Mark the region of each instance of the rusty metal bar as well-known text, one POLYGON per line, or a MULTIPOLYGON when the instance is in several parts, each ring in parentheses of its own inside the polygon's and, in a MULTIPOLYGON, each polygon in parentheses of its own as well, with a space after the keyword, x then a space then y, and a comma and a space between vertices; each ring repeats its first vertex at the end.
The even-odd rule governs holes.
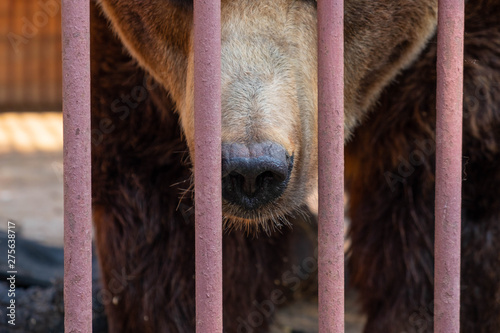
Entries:
POLYGON ((318 154, 319 171, 318 178, 319 203, 318 250, 319 276, 319 332, 344 332, 344 203, 343 199, 344 191, 344 41, 343 21, 344 17, 343 0, 318 0, 318 154))
POLYGON ((222 332, 222 237, 221 142, 221 51, 220 0, 194 0, 194 76, 195 149, 194 165, 195 169, 195 202, 196 292, 196 331, 200 333, 209 332, 222 332))
POLYGON ((92 332, 92 285, 91 210, 90 113, 90 46, 89 23, 89 1, 73 0, 62 0, 62 7, 63 77, 63 114, 64 136, 64 282, 65 326, 65 332, 92 332))
POLYGON ((462 155, 462 118, 463 70, 464 4, 464 0, 439 0, 437 67, 437 112, 436 135, 436 187, 435 220, 435 291, 434 332, 439 333, 459 333, 460 329, 459 315, 460 311, 460 269, 461 203, 462 155))

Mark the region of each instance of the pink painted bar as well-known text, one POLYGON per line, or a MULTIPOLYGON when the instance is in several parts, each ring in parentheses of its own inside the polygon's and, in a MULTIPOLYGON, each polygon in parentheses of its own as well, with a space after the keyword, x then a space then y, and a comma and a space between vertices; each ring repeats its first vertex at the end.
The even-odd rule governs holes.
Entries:
POLYGON ((318 116, 319 210, 318 216, 319 220, 318 240, 319 244, 318 256, 319 268, 319 333, 344 332, 344 178, 344 61, 343 0, 318 0, 318 116))
POLYGON ((65 332, 92 332, 92 289, 91 206, 90 117, 90 45, 89 22, 89 1, 73 0, 62 0, 62 7, 63 79, 63 110, 64 144, 64 277, 65 332))
POLYGON ((437 93, 436 166, 435 237, 435 290, 434 333, 460 333, 460 265, 461 211, 462 149, 462 122, 463 64, 464 6, 464 0, 440 0, 438 26, 437 93))
POLYGON ((194 73, 195 81, 194 85, 195 139, 195 204, 196 290, 196 331, 200 333, 210 332, 217 333, 223 330, 222 312, 222 235, 221 146, 221 56, 220 0, 194 0, 194 73))

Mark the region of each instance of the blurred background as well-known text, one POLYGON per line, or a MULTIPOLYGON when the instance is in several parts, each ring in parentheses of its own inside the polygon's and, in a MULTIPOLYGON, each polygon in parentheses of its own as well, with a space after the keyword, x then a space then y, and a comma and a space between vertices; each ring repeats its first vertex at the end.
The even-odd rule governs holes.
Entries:
POLYGON ((0 5, 0 35, 2 39, 0 43, 0 102, 0 111, 56 111, 61 109, 61 87, 62 83, 61 62, 61 29, 60 2, 53 0, 1 0, 0 5))
POLYGON ((62 110, 61 92, 62 84, 61 61, 61 21, 59 0, 0 0, 0 196, 0 230, 6 230, 8 220, 16 221, 16 230, 26 237, 51 245, 62 245, 63 225, 62 146, 62 110))

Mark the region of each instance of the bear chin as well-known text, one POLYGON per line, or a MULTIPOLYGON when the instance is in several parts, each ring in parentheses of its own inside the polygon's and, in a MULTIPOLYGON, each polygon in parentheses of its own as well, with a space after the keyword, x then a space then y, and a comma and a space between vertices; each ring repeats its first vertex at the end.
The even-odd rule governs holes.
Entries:
POLYGON ((243 210, 240 208, 227 203, 223 203, 223 224, 224 230, 228 232, 232 230, 242 230, 249 234, 257 234, 262 231, 269 235, 271 232, 278 231, 283 227, 291 228, 292 226, 290 219, 297 217, 295 216, 307 217, 307 208, 302 207, 296 208, 291 211, 285 211, 276 204, 271 203, 264 207, 254 211, 243 210))

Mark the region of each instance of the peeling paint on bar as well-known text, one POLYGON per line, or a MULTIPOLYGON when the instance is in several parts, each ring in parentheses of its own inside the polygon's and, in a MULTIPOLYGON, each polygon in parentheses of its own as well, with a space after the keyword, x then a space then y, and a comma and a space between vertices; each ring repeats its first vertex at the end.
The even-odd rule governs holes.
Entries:
POLYGON ((435 249, 435 286, 434 333, 459 333, 460 329, 459 317, 460 313, 460 269, 461 203, 462 155, 462 126, 463 62, 464 10, 464 0, 439 0, 438 36, 437 85, 436 161, 435 249))
POLYGON ((319 333, 344 332, 344 191, 344 61, 343 0, 318 0, 318 117, 319 213, 318 239, 319 245, 319 333))
POLYGON ((221 173, 221 55, 220 0, 194 0, 194 71, 195 83, 194 87, 195 95, 194 99, 195 117, 195 204, 196 290, 196 331, 200 333, 209 332, 222 332, 222 206, 221 173))
POLYGON ((71 0, 62 0, 63 82, 63 114, 64 136, 64 293, 65 315, 65 332, 92 332, 92 294, 91 201, 90 116, 90 46, 89 23, 89 1, 71 0))

